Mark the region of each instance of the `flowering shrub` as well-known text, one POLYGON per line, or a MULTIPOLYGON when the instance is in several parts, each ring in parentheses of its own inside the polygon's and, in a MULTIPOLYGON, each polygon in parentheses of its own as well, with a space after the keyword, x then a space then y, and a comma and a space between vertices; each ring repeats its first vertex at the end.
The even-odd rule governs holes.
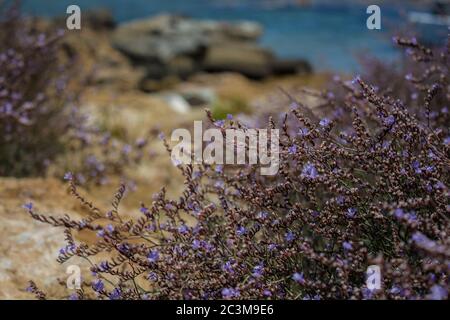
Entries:
POLYGON ((0 146, 0 175, 7 175, 22 176, 42 171, 48 163, 60 152, 63 147, 60 142, 59 138, 70 126, 70 122, 63 112, 65 80, 55 75, 59 67, 56 62, 56 43, 62 34, 52 35, 37 32, 32 25, 18 18, 17 8, 13 7, 6 12, 6 16, 0 20, 0 146))
POLYGON ((104 182, 108 173, 121 174, 125 166, 139 162, 143 155, 142 150, 147 143, 147 138, 139 139, 134 145, 111 138, 109 133, 101 131, 89 122, 87 117, 76 105, 77 92, 68 86, 72 70, 60 61, 61 51, 60 46, 64 31, 43 32, 34 21, 24 19, 19 15, 19 6, 15 3, 11 6, 6 8, 4 13, 0 18, 0 176, 16 176, 43 175, 50 164, 55 162, 61 155, 66 154, 71 161, 65 161, 66 169, 77 170, 79 182, 87 181, 104 182))
MULTIPOLYGON (((64 228, 68 246, 61 249, 58 261, 62 263, 78 255, 90 263, 93 280, 84 279, 82 288, 71 295, 71 299, 305 299, 447 299, 450 249, 449 224, 449 118, 445 108, 449 95, 448 50, 432 51, 423 47, 414 40, 396 39, 397 43, 405 47, 416 61, 414 73, 402 80, 410 83, 407 87, 418 94, 413 109, 382 84, 371 85, 359 76, 351 82, 336 81, 343 87, 335 93, 325 92, 321 95, 325 117, 320 119, 297 100, 292 102, 292 110, 282 116, 268 118, 268 128, 275 128, 280 118, 280 170, 277 176, 260 176, 257 166, 178 166, 185 178, 185 190, 177 201, 168 199, 164 188, 154 196, 151 204, 141 203, 140 218, 127 218, 119 212, 119 204, 125 193, 123 186, 117 191, 110 212, 103 212, 79 194, 72 176, 68 177, 71 191, 89 211, 91 215, 77 222, 67 217, 49 217, 39 214, 30 203, 25 207, 34 219, 64 228), (370 264, 381 267, 382 289, 370 291, 366 286, 365 273, 370 264), (78 230, 96 233, 97 241, 93 245, 77 241, 72 234, 78 230)), ((246 128, 246 124, 234 119, 218 122, 208 113, 212 125, 224 128, 246 128)), ((47 297, 32 281, 29 290, 42 299, 47 297)))

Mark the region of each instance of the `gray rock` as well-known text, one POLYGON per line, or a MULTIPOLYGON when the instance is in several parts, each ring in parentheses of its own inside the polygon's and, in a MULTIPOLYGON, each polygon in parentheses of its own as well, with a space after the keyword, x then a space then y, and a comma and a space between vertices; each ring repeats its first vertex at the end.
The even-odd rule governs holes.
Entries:
POLYGON ((278 74, 295 73, 301 70, 308 70, 308 66, 302 61, 277 61, 271 51, 260 47, 256 42, 262 34, 263 30, 259 24, 251 22, 224 22, 208 20, 195 20, 181 16, 169 15, 161 15, 152 18, 130 22, 119 26, 112 35, 112 43, 114 47, 122 52, 136 65, 145 67, 147 79, 161 80, 169 76, 173 76, 184 79, 195 73, 202 71, 220 72, 225 71, 237 72, 252 78, 264 78, 274 73, 278 74))
POLYGON ((272 64, 274 60, 273 54, 269 51, 255 45, 237 42, 224 42, 226 43, 217 44, 210 46, 207 51, 203 65, 205 70, 214 72, 227 71, 237 72, 252 78, 263 78, 269 76, 272 72, 272 64))
POLYGON ((308 74, 312 73, 313 69, 311 65, 308 61, 301 59, 277 59, 273 61, 272 67, 272 71, 274 75, 300 74, 308 74))
POLYGON ((87 11, 83 17, 83 20, 87 22, 90 26, 91 27, 97 30, 106 29, 113 29, 116 25, 116 23, 111 11, 107 9, 103 8, 97 8, 99 9, 94 9, 87 11))

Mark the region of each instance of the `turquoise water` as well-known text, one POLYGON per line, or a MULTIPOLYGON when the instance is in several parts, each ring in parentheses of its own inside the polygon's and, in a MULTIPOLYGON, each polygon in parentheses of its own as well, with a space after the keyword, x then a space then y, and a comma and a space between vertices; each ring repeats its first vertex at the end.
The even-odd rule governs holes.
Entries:
MULTIPOLYGON (((369 54, 387 60, 392 60, 398 57, 398 51, 393 48, 390 40, 394 32, 406 27, 406 19, 404 13, 411 9, 408 5, 380 5, 382 12, 382 31, 373 31, 366 29, 366 7, 344 0, 316 3, 305 8, 293 5, 282 5, 278 7, 268 6, 269 1, 259 0, 159 0, 24 0, 24 11, 34 15, 49 16, 64 15, 68 5, 77 4, 83 9, 99 7, 107 7, 111 9, 116 19, 121 22, 153 15, 164 12, 179 13, 202 19, 251 20, 261 23, 266 28, 261 43, 283 57, 307 58, 317 70, 330 70, 352 72, 358 70, 356 54, 369 54)), ((445 38, 448 27, 428 27, 421 30, 430 42, 445 38)))

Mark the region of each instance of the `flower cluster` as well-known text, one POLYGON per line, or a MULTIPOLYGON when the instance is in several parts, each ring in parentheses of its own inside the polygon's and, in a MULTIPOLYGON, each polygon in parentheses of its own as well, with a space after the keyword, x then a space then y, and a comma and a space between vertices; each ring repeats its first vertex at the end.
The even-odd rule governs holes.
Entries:
MULTIPOLYGON (((449 202, 449 118, 445 109, 449 96, 448 50, 432 51, 411 40, 395 39, 414 57, 416 68, 424 71, 402 80, 411 82, 419 100, 412 108, 384 83, 369 84, 360 76, 349 82, 336 79, 342 89, 333 93, 321 92, 323 119, 298 101, 293 101, 290 111, 282 115, 272 114, 267 121, 269 128, 280 127, 280 170, 277 176, 260 176, 258 166, 178 165, 185 179, 185 190, 177 200, 168 199, 164 188, 154 196, 151 204, 142 203, 138 218, 130 219, 119 213, 119 204, 126 190, 122 186, 116 195, 110 213, 104 214, 77 193, 76 186, 70 183, 72 192, 90 209, 91 215, 80 221, 41 215, 29 204, 26 210, 37 220, 66 228, 67 248, 59 255, 59 263, 78 255, 90 262, 93 279, 85 282, 72 298, 83 299, 309 299, 447 299, 450 255, 449 202), (372 264, 381 268, 382 286, 378 291, 366 287, 366 271, 372 264), (75 240, 72 234, 79 229, 97 234, 97 243, 86 243, 75 240), (104 253, 110 257, 105 262, 104 253)), ((218 124, 208 112, 212 125, 228 128, 246 128, 246 124, 230 118, 218 124)), ((39 298, 43 295, 35 288, 39 298)))

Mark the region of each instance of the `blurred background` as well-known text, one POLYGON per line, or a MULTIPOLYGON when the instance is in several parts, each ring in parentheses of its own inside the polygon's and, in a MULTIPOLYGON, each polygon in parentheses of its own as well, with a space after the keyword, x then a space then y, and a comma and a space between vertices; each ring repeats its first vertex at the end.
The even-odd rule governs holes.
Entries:
MULTIPOLYGON (((393 47, 392 36, 415 36, 422 42, 431 46, 444 43, 447 38, 449 23, 449 1, 375 1, 381 8, 382 30, 368 30, 366 7, 374 1, 274 0, 23 0, 19 10, 24 16, 17 17, 5 10, 1 20, 0 38, 0 175, 0 298, 31 298, 25 290, 28 280, 33 279, 48 289, 51 296, 62 295, 55 275, 65 276, 65 266, 54 263, 64 239, 61 231, 33 221, 21 206, 31 202, 38 212, 77 217, 80 207, 66 191, 65 172, 71 171, 82 188, 81 192, 107 213, 110 201, 121 180, 127 182, 128 192, 121 211, 130 216, 137 214, 140 201, 151 201, 151 195, 165 185, 169 196, 178 196, 183 180, 157 136, 162 132, 169 137, 172 130, 182 127, 192 129, 193 120, 205 119, 204 108, 209 108, 216 119, 236 117, 249 122, 268 111, 281 115, 290 108, 293 97, 319 114, 320 95, 337 76, 347 80, 363 70, 362 65, 374 66, 381 61, 391 73, 375 75, 387 77, 387 82, 402 84, 404 76, 389 77, 402 63, 405 53, 393 47), (66 30, 67 7, 73 4, 81 6, 81 30, 66 30), (308 96, 299 88, 308 88, 308 96), (59 40, 55 46, 55 33, 59 40)), ((14 1, 0 1, 1 9, 14 1)))
MULTIPOLYGON (((351 0, 221 0, 172 0, 168 1, 148 0, 80 0, 76 2, 83 10, 103 8, 110 10, 115 20, 120 23, 163 13, 179 14, 201 19, 226 20, 230 21, 247 20, 259 23, 265 29, 260 39, 261 45, 270 49, 280 56, 286 58, 305 58, 318 70, 356 71, 357 67, 354 57, 355 53, 368 51, 380 58, 395 59, 396 53, 391 46, 390 35, 395 32, 410 30, 411 24, 428 42, 434 42, 446 35, 448 30, 445 21, 427 15, 431 13, 449 15, 449 1, 416 0, 376 1, 382 11, 382 30, 374 32, 365 28, 367 16, 365 8, 375 1, 351 0)), ((50 0, 24 0, 24 11, 29 14, 43 16, 57 16, 62 14, 73 1, 67 0, 54 1, 50 0)))

